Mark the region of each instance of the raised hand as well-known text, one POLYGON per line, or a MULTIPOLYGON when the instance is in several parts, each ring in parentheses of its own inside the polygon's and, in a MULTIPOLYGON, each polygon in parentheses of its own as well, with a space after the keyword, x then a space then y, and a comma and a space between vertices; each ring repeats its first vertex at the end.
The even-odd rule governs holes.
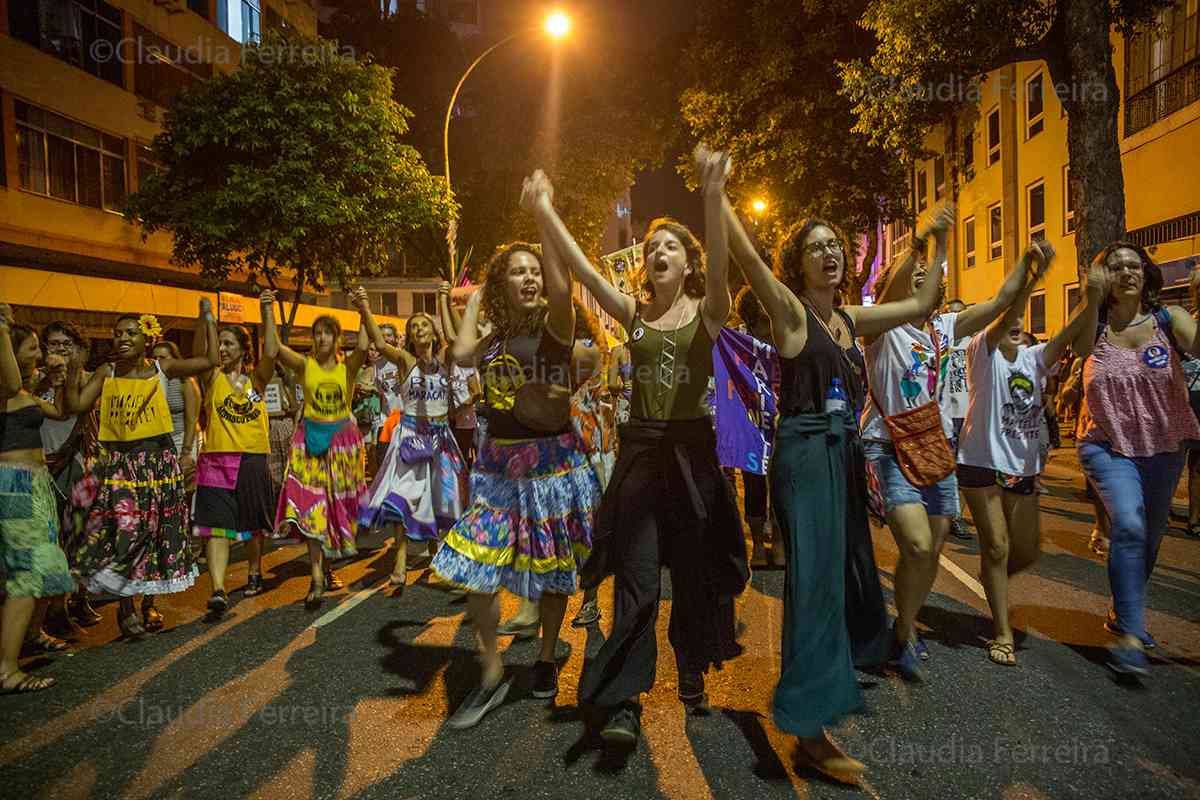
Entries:
POLYGON ((1085 280, 1087 293, 1090 299, 1096 302, 1101 301, 1108 294, 1110 277, 1106 265, 1093 260, 1088 269, 1085 280))
MULTIPOLYGON (((709 151, 705 148, 707 154, 700 174, 702 189, 706 191, 724 191, 725 185, 732 169, 732 162, 727 153, 720 151, 709 151)), ((702 145, 696 149, 699 151, 702 145)))
POLYGON ((955 218, 955 206, 951 203, 947 203, 935 213, 929 229, 929 233, 940 239, 944 239, 954 224, 955 218))
POLYGON ((260 292, 259 299, 262 306, 270 307, 275 303, 276 299, 275 292, 269 289, 266 289, 260 292))
POLYGON ((212 314, 212 305, 211 300, 205 296, 200 298, 199 306, 200 318, 206 318, 212 314))
POLYGON ((365 288, 360 286, 353 288, 349 294, 350 301, 353 306, 361 311, 369 309, 369 296, 365 288))
POLYGON ((450 283, 443 281, 439 286, 437 291, 439 295, 444 295, 449 296, 451 291, 451 287, 450 283))

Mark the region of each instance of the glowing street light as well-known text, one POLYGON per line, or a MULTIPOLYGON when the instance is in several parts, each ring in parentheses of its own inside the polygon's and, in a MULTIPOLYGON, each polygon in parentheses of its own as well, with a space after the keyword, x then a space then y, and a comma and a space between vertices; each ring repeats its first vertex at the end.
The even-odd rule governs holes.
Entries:
POLYGON ((546 18, 544 26, 547 33, 552 37, 558 39, 564 37, 570 30, 570 20, 568 16, 561 12, 554 12, 546 18))
POLYGON ((766 211, 767 203, 761 199, 754 199, 751 205, 753 210, 756 215, 760 215, 766 211))

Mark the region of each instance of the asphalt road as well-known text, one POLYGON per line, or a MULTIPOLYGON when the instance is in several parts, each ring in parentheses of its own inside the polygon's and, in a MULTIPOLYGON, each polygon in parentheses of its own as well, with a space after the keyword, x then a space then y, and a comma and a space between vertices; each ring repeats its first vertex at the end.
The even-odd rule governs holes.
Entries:
MULTIPOLYGON (((429 583, 427 573, 415 568, 400 599, 385 587, 392 556, 378 549, 338 568, 348 586, 313 614, 302 607, 309 571, 300 547, 277 548, 266 556, 268 593, 236 602, 223 621, 203 620, 210 584, 205 574, 191 592, 159 599, 168 629, 139 642, 119 641, 113 603, 101 607, 106 620, 79 639, 73 654, 31 661, 29 667, 60 680, 49 692, 1 698, 0 783, 7 797, 32 798, 468 798, 816 798, 861 795, 879 798, 1200 798, 1200 543, 1175 526, 1165 539, 1149 596, 1148 625, 1161 644, 1149 677, 1139 684, 1119 683, 1104 665, 1104 648, 1113 640, 1101 628, 1109 601, 1105 565, 1086 550, 1091 521, 1072 450, 1057 450, 1045 477, 1043 559, 1013 584, 1019 667, 1007 668, 990 663, 982 646, 990 631, 980 587, 976 543, 952 540, 922 621, 931 651, 928 684, 909 686, 890 674, 860 674, 870 711, 836 728, 835 739, 870 766, 862 788, 836 786, 793 765, 794 741, 774 728, 767 709, 779 668, 783 572, 759 571, 739 603, 747 652, 708 679, 713 714, 687 718, 675 697, 675 669, 660 614, 659 683, 646 699, 642 741, 627 759, 605 754, 577 711, 575 689, 585 658, 599 647, 611 618, 611 588, 601 589, 604 619, 591 629, 566 629, 559 697, 549 705, 529 697, 527 668, 537 656, 535 640, 514 641, 504 651, 517 687, 476 729, 455 732, 443 724, 479 675, 464 603, 429 583)), ((877 554, 889 597, 897 550, 886 528, 875 531, 877 554)), ((246 564, 232 565, 229 587, 241 587, 246 564)), ((514 597, 503 598, 506 616, 517 608, 514 597)))

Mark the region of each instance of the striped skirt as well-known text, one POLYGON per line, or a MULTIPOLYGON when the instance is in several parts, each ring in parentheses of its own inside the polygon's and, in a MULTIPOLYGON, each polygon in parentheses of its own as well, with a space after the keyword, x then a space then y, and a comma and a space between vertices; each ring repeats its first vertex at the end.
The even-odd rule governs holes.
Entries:
POLYGON ((394 522, 402 525, 408 538, 419 540, 436 540, 449 530, 462 513, 466 494, 466 470, 457 442, 446 418, 422 418, 405 415, 393 433, 384 458, 360 510, 359 521, 364 528, 377 529, 394 522), (409 437, 424 437, 433 443, 433 458, 408 462, 403 457, 402 442, 409 437))
POLYGON ((289 542, 313 540, 321 543, 325 555, 335 558, 351 556, 357 553, 355 538, 358 511, 365 494, 365 471, 363 441, 354 419, 347 419, 333 436, 326 451, 319 456, 310 455, 307 445, 306 428, 310 422, 304 419, 296 426, 289 462, 275 517, 276 537, 289 542))
POLYGON ((471 472, 472 503, 448 533, 431 566, 445 580, 475 593, 490 594, 501 588, 534 601, 544 592, 572 594, 575 590, 577 570, 590 552, 595 513, 601 497, 600 485, 573 431, 559 436, 527 440, 484 439, 471 472))

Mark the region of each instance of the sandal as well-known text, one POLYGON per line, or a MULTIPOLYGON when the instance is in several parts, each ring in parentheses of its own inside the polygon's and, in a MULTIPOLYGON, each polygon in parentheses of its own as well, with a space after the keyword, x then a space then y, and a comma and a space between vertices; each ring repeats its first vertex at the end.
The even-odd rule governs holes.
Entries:
POLYGON ((997 640, 989 640, 986 645, 989 659, 995 663, 1005 666, 1016 666, 1017 663, 1014 651, 1014 645, 1010 643, 1001 642, 997 640))
POLYGON ((146 630, 138 619, 136 613, 131 613, 118 621, 120 631, 126 639, 131 640, 139 639, 146 634, 146 630))
POLYGON ((36 637, 27 638, 22 649, 31 654, 49 654, 60 653, 66 651, 70 648, 70 643, 52 636, 42 630, 36 637))
POLYGON ((327 568, 324 573, 324 590, 333 591, 338 591, 344 588, 344 584, 331 568, 327 568))
POLYGON ((314 611, 319 609, 323 603, 324 586, 314 580, 310 585, 310 589, 305 600, 305 608, 310 611, 314 611))
POLYGON ((143 626, 145 632, 159 632, 164 626, 164 618, 152 602, 149 603, 144 600, 142 604, 143 626))
POLYGON ((6 695, 26 693, 44 690, 53 687, 56 683, 56 679, 52 677, 41 677, 26 673, 21 673, 25 676, 12 687, 3 686, 3 682, 12 677, 12 673, 6 676, 0 676, 0 695, 6 695))

